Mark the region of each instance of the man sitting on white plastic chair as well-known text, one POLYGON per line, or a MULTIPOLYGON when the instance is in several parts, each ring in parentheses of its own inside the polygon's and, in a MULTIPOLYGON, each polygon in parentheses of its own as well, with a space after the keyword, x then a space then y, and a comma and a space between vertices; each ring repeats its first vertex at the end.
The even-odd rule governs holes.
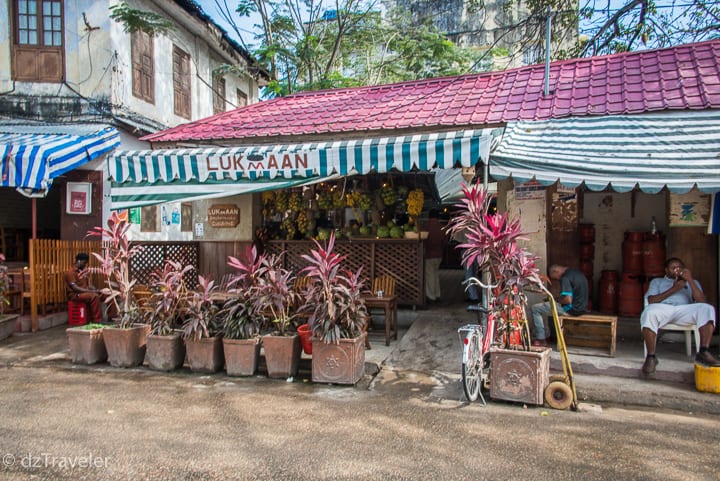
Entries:
POLYGON ((641 314, 641 328, 647 351, 647 355, 641 371, 646 374, 651 374, 655 372, 658 361, 655 355, 657 332, 665 325, 672 323, 678 325, 696 325, 700 335, 700 342, 699 351, 696 355, 696 362, 711 366, 720 366, 720 361, 708 350, 715 324, 715 311, 713 307, 705 302, 706 298, 698 281, 693 278, 691 272, 679 258, 670 258, 665 263, 665 277, 653 279, 645 295, 647 306, 641 314))

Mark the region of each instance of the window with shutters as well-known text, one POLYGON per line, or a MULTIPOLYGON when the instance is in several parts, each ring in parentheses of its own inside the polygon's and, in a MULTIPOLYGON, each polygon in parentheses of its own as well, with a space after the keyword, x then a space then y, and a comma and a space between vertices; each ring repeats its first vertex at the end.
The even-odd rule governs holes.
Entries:
POLYGON ((12 79, 22 81, 61 82, 64 75, 63 4, 62 0, 14 0, 14 13, 12 54, 12 79))
POLYGON ((191 74, 190 55, 185 52, 176 46, 173 46, 173 80, 174 102, 174 110, 175 114, 187 119, 191 119, 191 74))
POLYGON ((237 107, 244 107, 248 105, 248 98, 246 94, 239 89, 236 90, 237 102, 237 107))
POLYGON ((137 31, 131 34, 132 77, 132 91, 133 95, 154 105, 154 44, 152 36, 142 31, 137 31))
POLYGON ((222 113, 226 111, 225 105, 226 93, 226 83, 224 78, 217 76, 213 76, 212 86, 213 88, 213 110, 214 114, 222 113))

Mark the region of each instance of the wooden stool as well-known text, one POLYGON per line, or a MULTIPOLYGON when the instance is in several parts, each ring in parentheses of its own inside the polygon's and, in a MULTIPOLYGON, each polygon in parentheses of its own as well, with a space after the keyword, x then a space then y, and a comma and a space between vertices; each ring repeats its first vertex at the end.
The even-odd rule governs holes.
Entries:
POLYGON ((609 357, 615 357, 616 345, 617 316, 591 313, 587 313, 579 316, 560 315, 558 319, 567 346, 593 347, 607 349, 609 357))

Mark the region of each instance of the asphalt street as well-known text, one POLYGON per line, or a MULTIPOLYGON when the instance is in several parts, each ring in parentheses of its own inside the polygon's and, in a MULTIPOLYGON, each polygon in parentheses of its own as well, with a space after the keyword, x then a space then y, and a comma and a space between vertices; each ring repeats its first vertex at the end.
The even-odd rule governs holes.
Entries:
POLYGON ((230 378, 222 374, 203 377, 185 370, 167 374, 138 369, 43 367, 10 366, 0 369, 0 410, 4 415, 0 430, 0 479, 75 480, 211 480, 217 479, 328 480, 360 479, 375 480, 628 480, 718 480, 720 461, 715 454, 720 418, 713 416, 607 408, 574 412, 494 402, 485 407, 435 392, 439 383, 424 373, 384 370, 368 387, 321 386, 297 379, 290 382, 263 377, 230 378))

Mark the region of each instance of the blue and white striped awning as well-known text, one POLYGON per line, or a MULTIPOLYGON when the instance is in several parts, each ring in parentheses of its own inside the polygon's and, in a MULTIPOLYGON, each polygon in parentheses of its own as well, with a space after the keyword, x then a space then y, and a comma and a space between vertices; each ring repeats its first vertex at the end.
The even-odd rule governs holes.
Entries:
POLYGON ((510 177, 521 182, 533 179, 547 185, 559 180, 564 186, 572 187, 583 184, 591 190, 598 191, 609 187, 619 192, 627 192, 636 187, 648 193, 655 193, 666 187, 672 192, 684 193, 695 187, 704 192, 720 192, 720 111, 684 111, 672 114, 590 117, 543 121, 522 121, 508 124, 502 141, 492 155, 489 174, 498 179, 510 177))
POLYGON ((116 148, 120 144, 119 134, 114 128, 103 125, 72 125, 68 124, 56 125, 14 125, 2 124, 0 128, 0 187, 15 187, 22 193, 44 194, 49 189, 53 179, 116 148))
POLYGON ((179 149, 167 149, 117 152, 108 159, 112 208, 117 209, 158 203, 235 195, 307 184, 324 180, 331 176, 347 176, 372 172, 384 173, 394 169, 399 171, 424 170, 474 165, 481 159, 488 160, 493 130, 486 129, 343 141, 314 142, 310 143, 225 148, 179 149))

